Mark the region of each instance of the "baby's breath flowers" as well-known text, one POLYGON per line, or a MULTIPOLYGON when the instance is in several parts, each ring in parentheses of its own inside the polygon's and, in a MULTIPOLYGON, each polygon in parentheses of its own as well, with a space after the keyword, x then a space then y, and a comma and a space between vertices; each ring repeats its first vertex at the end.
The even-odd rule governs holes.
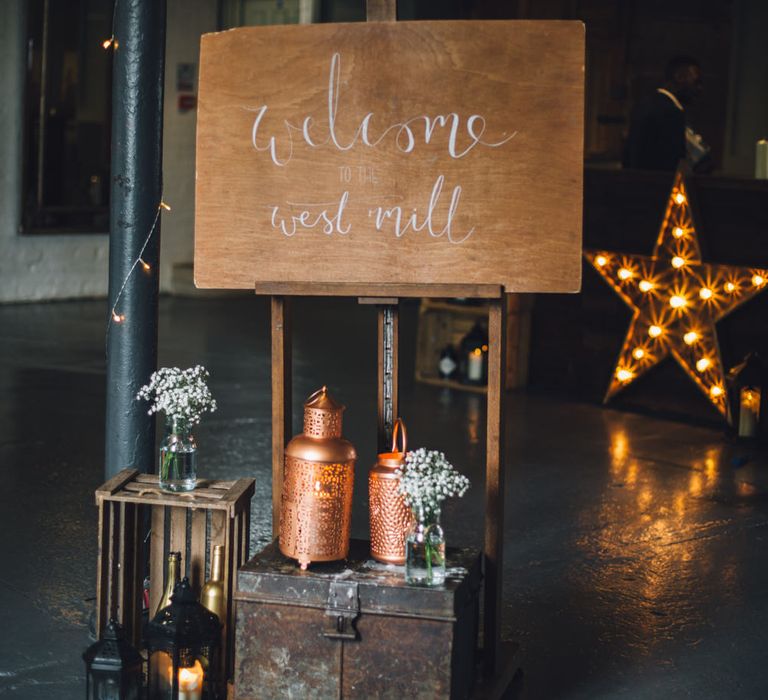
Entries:
POLYGON ((197 366, 182 370, 176 367, 159 369, 151 375, 150 382, 139 390, 136 398, 152 402, 147 414, 162 412, 171 420, 184 422, 190 427, 199 423, 203 412, 214 412, 218 406, 207 385, 208 372, 201 364, 197 366))
POLYGON ((414 512, 421 510, 426 513, 433 513, 439 509, 441 502, 447 498, 456 496, 460 497, 464 495, 469 487, 469 480, 461 474, 447 461, 443 452, 421 448, 406 453, 405 464, 396 473, 400 476, 398 489, 414 512))

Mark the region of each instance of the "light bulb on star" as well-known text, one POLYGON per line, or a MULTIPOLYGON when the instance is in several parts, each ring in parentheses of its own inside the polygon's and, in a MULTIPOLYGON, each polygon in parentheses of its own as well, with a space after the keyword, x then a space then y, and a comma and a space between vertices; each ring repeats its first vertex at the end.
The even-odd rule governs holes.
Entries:
POLYGON ((684 307, 687 305, 687 301, 684 296, 678 295, 673 295, 669 301, 670 306, 674 309, 679 309, 684 307))
POLYGON ((653 283, 649 281, 644 279, 639 282, 638 286, 640 290, 645 293, 651 291, 654 287, 653 283))
POLYGON ((683 337, 684 342, 688 345, 692 345, 697 342, 699 338, 699 334, 694 331, 690 331, 685 333, 683 337))

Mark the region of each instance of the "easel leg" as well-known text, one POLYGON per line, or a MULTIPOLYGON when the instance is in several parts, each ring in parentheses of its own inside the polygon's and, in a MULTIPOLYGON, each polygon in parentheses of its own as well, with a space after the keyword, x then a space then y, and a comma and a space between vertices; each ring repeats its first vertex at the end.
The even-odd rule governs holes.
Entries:
POLYGON ((388 452, 391 446, 391 439, 394 422, 399 414, 398 391, 398 377, 399 363, 398 359, 399 341, 399 310, 397 305, 393 304, 378 306, 378 442, 378 452, 388 452))
POLYGON ((366 17, 367 21, 396 21, 396 12, 397 0, 366 0, 366 17))
POLYGON ((496 671, 499 658, 500 633, 499 628, 502 609, 504 512, 505 477, 505 411, 507 314, 506 297, 496 298, 489 302, 489 339, 487 413, 487 451, 485 513, 485 543, 484 550, 485 560, 484 603, 484 659, 486 676, 490 676, 496 671))
POLYGON ((292 426, 292 360, 291 343, 290 300, 285 297, 273 296, 271 300, 271 374, 272 396, 272 506, 273 538, 278 537, 279 527, 282 489, 284 448, 291 434, 292 426))

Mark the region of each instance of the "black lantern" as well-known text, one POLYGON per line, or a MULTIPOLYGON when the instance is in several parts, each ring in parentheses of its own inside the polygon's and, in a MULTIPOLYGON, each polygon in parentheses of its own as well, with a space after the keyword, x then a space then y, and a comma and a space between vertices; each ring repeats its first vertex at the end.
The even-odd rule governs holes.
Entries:
POLYGON ((467 384, 480 385, 487 385, 488 363, 488 336, 484 327, 480 323, 476 323, 462 340, 460 346, 460 365, 461 381, 467 384))
POLYGON ((730 412, 732 425, 738 438, 748 440, 757 438, 760 432, 761 420, 761 399, 763 395, 764 368, 760 359, 756 353, 750 353, 743 362, 731 369, 728 374, 728 378, 730 385, 730 412))
POLYGON ((114 620, 110 620, 106 626, 103 637, 84 652, 83 656, 86 666, 87 700, 141 700, 143 696, 143 659, 137 650, 127 641, 122 627, 114 620))
POLYGON ((145 628, 144 640, 149 656, 149 669, 148 680, 149 700, 217 700, 220 696, 219 663, 221 627, 217 616, 199 604, 186 576, 174 589, 170 605, 160 610, 145 628))

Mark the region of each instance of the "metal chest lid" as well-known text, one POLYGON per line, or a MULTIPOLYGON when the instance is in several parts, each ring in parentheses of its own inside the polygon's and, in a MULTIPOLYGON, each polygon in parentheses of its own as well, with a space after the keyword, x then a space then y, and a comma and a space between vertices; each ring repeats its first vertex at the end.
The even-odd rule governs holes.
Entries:
POLYGON ((276 540, 239 569, 235 600, 323 609, 327 609, 335 587, 344 582, 355 586, 359 601, 359 611, 363 614, 404 615, 417 618, 453 621, 478 594, 481 580, 479 550, 448 548, 446 580, 443 586, 431 588, 407 585, 404 579, 404 567, 379 563, 370 558, 369 542, 352 539, 349 555, 345 561, 312 564, 309 570, 303 571, 292 561, 281 555, 276 540))

